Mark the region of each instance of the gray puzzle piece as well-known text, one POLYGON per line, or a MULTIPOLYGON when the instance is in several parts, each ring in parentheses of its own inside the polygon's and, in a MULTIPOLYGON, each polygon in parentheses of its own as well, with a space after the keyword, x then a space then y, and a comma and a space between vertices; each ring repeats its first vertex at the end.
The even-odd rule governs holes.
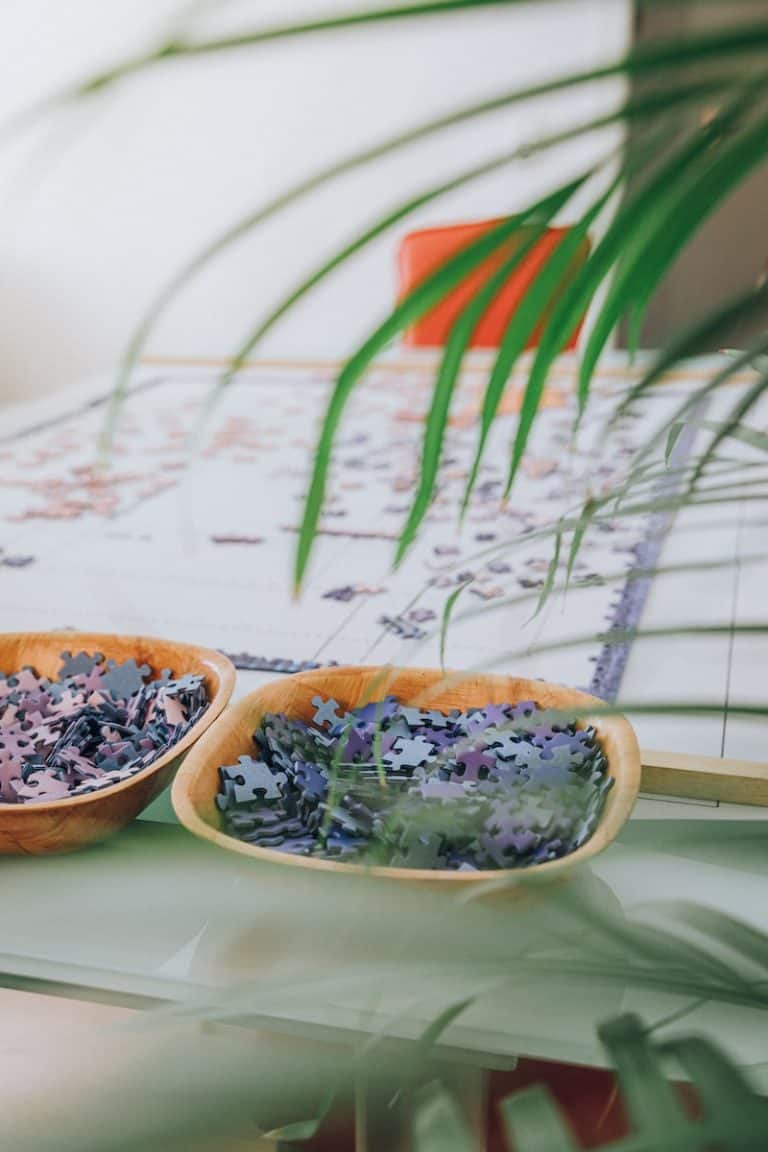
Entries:
POLYGON ((338 702, 332 699, 326 700, 319 696, 312 697, 312 704, 316 707, 316 711, 313 717, 313 722, 317 725, 331 727, 338 722, 341 718, 338 714, 339 706, 338 702))
POLYGON ((100 653, 95 653, 91 655, 83 651, 73 657, 70 652, 66 651, 61 653, 62 663, 59 673, 59 679, 77 675, 87 675, 104 662, 104 656, 100 653))
POLYGON ((237 766, 221 767, 220 772, 222 782, 236 804, 242 804, 257 800, 265 801, 279 800, 283 798, 282 786, 288 781, 285 773, 275 773, 262 761, 246 756, 241 756, 237 766), (231 786, 231 793, 227 786, 228 782, 231 786))
POLYGON ((401 771, 409 768, 414 769, 425 763, 434 753, 433 745, 421 736, 413 738, 399 737, 392 746, 382 757, 382 761, 389 770, 401 771))
POLYGON ((137 666, 135 660, 131 659, 122 664, 112 666, 102 677, 102 686, 109 691, 113 698, 121 700, 126 700, 144 687, 144 680, 151 673, 148 665, 137 666))

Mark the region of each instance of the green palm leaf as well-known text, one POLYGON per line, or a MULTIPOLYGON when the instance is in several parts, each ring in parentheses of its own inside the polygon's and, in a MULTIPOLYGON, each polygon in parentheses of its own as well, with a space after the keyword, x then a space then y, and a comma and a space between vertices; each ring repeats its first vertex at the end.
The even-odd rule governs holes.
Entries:
MULTIPOLYGON (((467 246, 418 285, 371 335, 346 364, 338 378, 327 409, 317 446, 298 544, 295 568, 295 586, 298 591, 305 572, 325 493, 333 441, 349 396, 376 355, 403 329, 430 310, 453 288, 465 280, 468 275, 502 247, 536 213, 546 210, 549 203, 562 195, 564 189, 559 189, 529 209, 505 220, 467 246)), ((570 181, 565 188, 576 187, 589 173, 575 181, 570 181)))
POLYGON ((477 1152, 475 1142, 455 1101, 446 1091, 438 1086, 434 1085, 422 1093, 415 1110, 413 1129, 413 1152, 477 1152))
POLYGON ((580 1152, 559 1114, 547 1089, 541 1085, 535 1085, 504 1099, 500 1106, 502 1120, 509 1144, 519 1152, 580 1152))
MULTIPOLYGON (((361 233, 296 285, 249 333, 236 352, 201 415, 201 422, 206 419, 221 394, 267 334, 297 303, 361 250, 420 208, 443 196, 518 160, 542 153, 565 142, 620 122, 641 121, 658 113, 689 106, 731 87, 733 81, 713 79, 647 94, 630 100, 615 111, 571 128, 503 153, 465 171, 448 181, 430 188, 403 203, 361 233)), ((559 280, 547 269, 545 278, 561 288, 567 284, 568 264, 563 256, 556 264, 561 267, 559 280)), ((126 380, 141 349, 135 345, 121 375, 126 380)), ((540 276, 521 305, 519 325, 524 324, 529 295, 537 288, 540 276)), ((638 162, 634 161, 612 185, 614 190, 638 162)), ((662 138, 661 134, 654 139, 654 147, 658 147, 662 138)), ((140 338, 143 346, 148 331, 140 338)), ((508 337, 511 345, 514 339, 514 332, 508 337)), ((198 263, 194 272, 199 272, 202 266, 198 263)), ((642 154, 652 154, 647 147, 642 154)))
POLYGON ((583 357, 580 382, 582 392, 587 388, 598 359, 612 331, 627 308, 641 297, 645 298, 660 281, 684 246, 724 199, 768 156, 768 118, 764 118, 740 134, 706 165, 686 167, 679 195, 672 194, 657 205, 658 211, 634 251, 627 253, 627 264, 619 274, 595 323, 583 357))
MULTIPOLYGON (((586 395, 596 359, 593 349, 600 339, 605 343, 613 327, 604 330, 609 323, 608 308, 621 283, 636 259, 644 252, 649 238, 663 230, 670 212, 711 163, 712 153, 732 131, 736 130, 754 105, 761 100, 760 84, 752 83, 737 89, 730 102, 711 119, 693 130, 688 141, 640 190, 635 199, 637 220, 629 232, 624 235, 619 254, 616 281, 596 322, 583 358, 580 376, 580 395, 586 395)), ((637 321, 638 300, 631 298, 627 305, 632 307, 635 326, 637 321)))
MULTIPOLYGON (((755 360, 768 351, 768 336, 755 342, 750 349, 728 360, 712 378, 686 398, 664 425, 649 435, 636 452, 627 478, 616 487, 598 497, 590 497, 584 504, 580 525, 574 534, 569 555, 568 568, 572 570, 589 524, 597 511, 614 503, 618 512, 619 502, 648 479, 649 458, 661 442, 665 441, 665 459, 667 463, 690 414, 694 412, 737 373, 752 366, 755 360)), ((619 422, 646 393, 678 361, 699 351, 719 332, 724 332, 735 319, 744 319, 760 309, 768 298, 768 288, 764 286, 727 302, 725 306, 691 327, 659 355, 650 371, 630 389, 617 407, 600 436, 601 440, 607 441, 619 422)), ((716 446, 713 446, 709 463, 714 463, 716 446)), ((746 466, 743 462, 740 470, 745 471, 746 466)))
MULTIPOLYGON (((727 437, 763 452, 768 451, 768 434, 759 429, 741 424, 736 420, 730 419, 726 422, 704 420, 691 422, 692 426, 718 432, 725 428, 727 437)), ((764 386, 755 388, 754 402, 758 402, 766 388, 764 386)), ((759 466, 758 462, 750 462, 742 461, 740 470, 745 471, 751 466, 759 466)), ((712 460, 707 461, 707 476, 711 475, 711 468, 712 460)))
MULTIPOLYGON (((711 137, 709 130, 696 134, 662 164, 651 180, 619 210, 611 226, 583 268, 579 270, 569 288, 554 311, 542 336, 527 385, 511 459, 505 493, 509 494, 526 447, 548 375, 554 361, 568 342, 598 289, 631 242, 642 244, 646 229, 658 213, 659 200, 667 195, 666 190, 684 181, 690 166, 708 147, 711 137)), ((579 387, 579 407, 583 411, 587 398, 593 366, 591 371, 582 370, 579 387)), ((593 334, 584 361, 590 365, 595 338, 593 334)))
POLYGON ((281 318, 289 312, 300 300, 357 253, 400 221, 428 203, 477 179, 510 164, 519 158, 520 150, 516 149, 491 159, 464 172, 452 179, 429 189, 399 206, 360 234, 321 265, 283 298, 280 302, 249 334, 232 359, 223 375, 212 390, 201 416, 201 424, 204 424, 212 409, 234 377, 243 367, 256 346, 281 318))
POLYGON ((453 612, 460 596, 472 581, 467 580, 459 585, 447 598, 442 612, 439 645, 439 655, 440 665, 443 671, 445 671, 446 662, 445 658, 446 650, 448 629, 451 621, 453 612))
POLYGON ((759 968, 768 971, 768 941, 764 934, 749 925, 715 909, 706 908, 691 902, 673 902, 665 905, 665 912, 679 924, 688 925, 697 931, 702 937, 712 939, 716 938, 740 956, 759 968))
POLYGON ((413 503, 397 547, 395 565, 399 564, 413 541, 433 498, 449 411, 464 356, 477 326, 490 305, 503 288, 512 273, 532 250, 543 235, 549 222, 581 186, 583 180, 574 185, 567 187, 540 212, 532 225, 525 225, 519 237, 520 242, 511 256, 507 258, 475 295, 458 318, 448 338, 438 373, 425 426, 421 457, 419 482, 413 503))
MULTIPOLYGON (((624 1138, 605 1146, 606 1152, 702 1152, 717 1147, 726 1152, 757 1152, 768 1136, 768 1105, 752 1089, 730 1060, 710 1041, 697 1037, 685 1037, 660 1044, 652 1044, 647 1030, 635 1015, 625 1015, 602 1025, 599 1033, 618 1078, 621 1099, 632 1131, 624 1138), (689 1076, 700 1100, 706 1101, 703 1117, 690 1117, 685 1110, 681 1095, 668 1078, 664 1065, 673 1057, 689 1076)), ((520 1152, 579 1152, 552 1099, 542 1086, 533 1086, 502 1101, 501 1112, 509 1144, 520 1152)))
MULTIPOLYGON (((508 496, 524 454, 550 370, 556 358, 567 344, 578 326, 592 299, 618 258, 629 235, 643 228, 646 213, 652 208, 654 191, 653 187, 620 208, 612 225, 587 262, 576 274, 569 288, 553 311, 542 335, 526 387, 511 459, 505 491, 508 496)), ((664 167, 664 180, 679 166, 686 163, 691 146, 687 146, 664 167)), ((586 404, 586 394, 582 389, 579 394, 580 408, 586 404)))
POLYGON ((597 642, 602 645, 624 645, 638 640, 689 637, 738 636, 742 635, 763 637, 768 635, 768 623, 759 621, 742 624, 723 623, 719 624, 684 624, 648 628, 626 629, 614 629, 600 633, 590 632, 567 638, 533 644, 505 652, 494 659, 491 666, 513 663, 519 660, 548 653, 568 650, 597 642))
MULTIPOLYGON (((592 507, 586 506, 569 517, 499 545, 495 545, 463 558, 462 564, 481 563, 491 557, 502 558, 518 548, 527 548, 532 541, 552 541, 557 548, 557 539, 570 532, 581 539, 591 524, 611 523, 619 514, 623 517, 644 516, 654 513, 673 513, 690 504, 700 507, 728 505, 738 502, 754 500, 761 503, 768 501, 768 491, 755 494, 749 492, 750 482, 740 479, 731 484, 715 486, 705 492, 700 489, 695 501, 683 494, 660 498, 652 496, 622 508, 620 513, 595 500, 592 507)), ((536 592, 475 608, 468 615, 494 611, 507 605, 521 603, 529 599, 538 599, 540 592, 536 592)), ((443 620, 441 628, 441 652, 444 653, 448 627, 458 595, 468 586, 469 582, 456 589, 449 599, 448 619, 443 620)), ((738 476, 751 466, 737 461, 734 468, 738 476)), ((754 482, 762 488, 768 486, 768 477, 761 476, 754 482)), ((731 524, 729 520, 706 527, 722 527, 731 524)), ((653 570, 661 573, 675 570, 675 566, 653 570)), ((658 478, 652 475, 648 477, 650 483, 656 483, 658 478)), ((569 590, 568 577, 562 591, 569 590)), ((730 559, 721 563, 729 566, 733 563, 730 559)), ((643 570, 638 570, 638 578, 642 578, 643 570)), ((624 572, 619 578, 624 581, 627 577, 624 572)), ((617 488, 614 498, 622 492, 617 488)), ((607 576, 606 583, 613 579, 607 576)))
POLYGON ((679 1097, 664 1075, 658 1057, 647 1043, 640 1023, 635 1017, 627 1016, 606 1024, 600 1031, 601 1039, 610 1052, 612 1062, 622 1086, 622 1096, 631 1126, 639 1131, 647 1140, 650 1147, 674 1148, 673 1140, 685 1135, 689 1122, 682 1109, 679 1097))
MULTIPOLYGON (((659 353, 649 371, 629 389, 612 414, 602 435, 609 436, 624 415, 681 360, 695 356, 714 343, 720 341, 736 321, 748 320, 760 315, 768 302, 768 283, 751 288, 728 300, 720 307, 686 328, 659 353)), ((768 341, 768 337, 756 341, 743 353, 729 361, 702 390, 686 401, 686 410, 696 406, 704 396, 726 382, 735 373, 750 366, 753 360, 765 352, 768 341)))
POLYGON ((399 206, 363 232, 302 281, 251 331, 235 354, 217 390, 225 387, 243 366, 258 344, 277 322, 306 295, 353 256, 385 232, 423 206, 467 184, 513 163, 527 153, 526 148, 517 148, 512 151, 505 152, 465 171, 450 180, 430 188, 399 206))
POLYGON ((720 1146, 725 1149, 758 1149, 768 1137, 768 1104, 755 1094, 742 1074, 710 1041, 701 1037, 687 1037, 670 1041, 662 1046, 661 1052, 676 1059, 690 1078, 704 1107, 700 1148, 720 1146))
MULTIPOLYGON (((276 216, 335 180, 426 138, 549 92, 551 85, 538 85, 523 89, 515 89, 484 101, 471 103, 388 138, 319 170, 250 212, 211 241, 173 276, 153 301, 131 337, 120 364, 102 436, 102 451, 109 449, 114 433, 115 423, 126 394, 129 380, 158 322, 186 287, 223 253, 276 216)), ((698 102, 733 85, 729 78, 714 78, 678 85, 632 99, 612 113, 517 148, 473 168, 405 203, 358 237, 299 284, 253 329, 235 354, 226 379, 241 366, 267 332, 313 287, 395 223, 426 203, 523 156, 529 156, 620 121, 630 121, 698 102)), ((570 77, 575 87, 590 81, 595 75, 594 71, 570 77)))
POLYGON ((616 185, 612 184, 608 191, 590 208, 560 242, 530 286, 511 319, 503 336, 484 395, 478 441, 462 504, 462 516, 466 510, 475 485, 488 437, 502 399, 506 384, 518 360, 546 309, 557 296, 567 290, 569 281, 574 274, 574 261, 587 244, 589 229, 613 195, 616 185))
MULTIPOLYGON (((435 16, 486 6, 513 6, 526 0, 433 0, 422 4, 367 9, 285 24, 248 29, 225 36, 194 40, 177 36, 148 52, 127 59, 113 68, 97 74, 66 92, 57 99, 77 99, 103 90, 117 81, 155 66, 194 56, 215 55, 287 40, 384 22, 435 16)), ((592 70, 592 79, 600 79, 621 73, 643 75, 660 69, 693 67, 711 60, 721 61, 756 56, 768 45, 768 23, 757 20, 708 32, 656 42, 630 53, 620 63, 592 70)), ((557 78, 536 87, 543 93, 561 90, 572 83, 572 78, 557 78)))
POLYGON ((711 461, 719 446, 729 437, 741 433, 742 438, 753 446, 762 446, 765 451, 768 438, 756 430, 746 430, 740 427, 742 421, 761 399, 768 387, 768 376, 760 376, 756 382, 751 386, 733 407, 726 421, 716 427, 715 434, 698 461, 690 482, 690 490, 693 491, 711 461))
MULTIPOLYGON (((445 668, 444 654, 447 643, 447 631, 451 622, 465 622, 474 618, 536 602, 541 598, 541 591, 533 590, 475 606, 456 615, 455 608, 459 595, 469 587, 471 582, 467 581, 456 588, 447 599, 439 632, 441 656, 441 666, 445 668)), ((732 568, 733 560, 729 557, 724 559, 664 565, 635 569, 602 577, 602 584, 607 586, 671 575, 709 571, 732 568)), ((551 595, 573 591, 575 595, 580 591, 589 589, 592 585, 588 583, 583 584, 564 582, 553 587, 551 595)), ((765 562, 768 558, 768 553, 761 552, 740 557, 739 562, 740 567, 765 562)))

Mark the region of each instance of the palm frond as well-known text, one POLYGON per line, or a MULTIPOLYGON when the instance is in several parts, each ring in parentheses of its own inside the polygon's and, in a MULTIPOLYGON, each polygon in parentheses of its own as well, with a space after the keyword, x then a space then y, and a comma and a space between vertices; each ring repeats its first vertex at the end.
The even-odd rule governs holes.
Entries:
POLYGON ((506 385, 516 364, 547 308, 567 291, 569 282, 575 276, 574 265, 579 252, 588 248, 589 230, 615 192, 618 182, 613 182, 609 188, 568 232, 560 242, 530 286, 519 306, 514 313, 504 333, 489 378, 484 395, 478 441, 463 500, 461 514, 465 514, 477 479, 488 437, 501 402, 506 385))
POLYGON ((453 1096, 438 1084, 432 1084, 417 1096, 413 1124, 413 1152, 476 1152, 476 1143, 460 1110, 453 1096))
POLYGON ((490 666, 509 665, 524 658, 550 653, 555 653, 597 642, 603 645, 623 645, 645 639, 684 638, 693 638, 719 636, 752 636, 765 637, 768 633, 768 622, 758 621, 741 624, 724 623, 679 624, 663 627, 628 629, 613 629, 601 633, 589 632, 572 637, 523 646, 500 654, 493 659, 490 666))
POLYGON ((465 581, 457 586, 455 590, 447 597, 442 613, 439 643, 439 657, 441 669, 445 672, 446 662, 445 656, 446 652, 448 629, 451 622, 454 610, 460 596, 469 585, 470 581, 465 581))
MULTIPOLYGON (((438 372, 425 425, 417 490, 396 550, 395 565, 399 564, 415 538, 433 498, 450 407, 465 354, 478 324, 490 305, 504 287, 512 273, 530 253, 541 238, 551 220, 579 188, 568 187, 540 213, 535 224, 524 227, 516 237, 515 250, 488 279, 465 308, 451 330, 438 372)), ((567 268, 576 254, 578 245, 567 245, 567 268)), ((526 293, 526 301, 530 301, 532 293, 526 293)), ((579 244, 584 235, 579 233, 579 244)), ((557 249, 565 247, 562 242, 557 249)))
MULTIPOLYGON (((693 390, 663 424, 648 435, 633 456, 627 476, 615 487, 585 501, 579 526, 574 532, 569 557, 569 571, 573 568, 587 529, 598 511, 610 507, 618 513, 621 502, 653 476, 653 452, 663 444, 667 467, 681 433, 686 426, 706 426, 707 422, 695 415, 719 389, 728 384, 737 373, 750 368, 768 351, 768 336, 758 339, 745 351, 728 359, 705 384, 693 390)), ((725 331, 735 318, 744 318, 760 311, 768 300, 768 287, 761 286, 737 297, 688 329, 666 350, 658 356, 653 366, 638 383, 630 388, 612 414, 598 439, 608 442, 619 423, 675 363, 701 350, 708 340, 725 331)), ((677 476, 683 480, 687 472, 696 472, 697 464, 695 460, 677 476)), ((742 476, 749 471, 749 465, 743 460, 737 466, 742 476)), ((717 445, 713 444, 707 463, 708 467, 714 462, 717 445)), ((729 435, 738 437, 738 429, 734 424, 729 435)), ((667 476, 669 480, 675 479, 675 472, 668 469, 667 476)), ((744 488, 749 486, 749 479, 743 481, 744 488)), ((693 486, 689 482, 688 493, 692 492, 693 486)), ((688 501, 684 495, 681 507, 688 501)))
POLYGON ((768 438, 756 429, 747 429, 742 426, 742 422, 763 397, 768 387, 768 376, 762 374, 744 393, 733 406, 726 420, 717 427, 714 435, 699 458, 690 481, 689 491, 694 492, 700 479, 704 474, 721 444, 730 437, 740 436, 753 446, 762 446, 764 451, 768 445, 768 438))
MULTIPOLYGON (((768 1136, 768 1106, 716 1045, 699 1037, 685 1037, 662 1044, 652 1044, 643 1023, 634 1015, 624 1015, 604 1025, 599 1032, 619 1082, 619 1095, 627 1114, 630 1130, 626 1138, 604 1146, 608 1152, 701 1152, 716 1146, 730 1152, 744 1152, 759 1147, 768 1136), (679 1088, 671 1082, 665 1069, 671 1058, 677 1061, 689 1077, 698 1099, 706 1102, 703 1115, 690 1116, 679 1088)), ((502 1106, 504 1125, 511 1144, 521 1152, 577 1152, 578 1148, 546 1090, 538 1085, 505 1099, 502 1106)))
POLYGON ((344 409, 353 390, 378 353, 402 330, 429 311, 476 268, 501 249, 522 227, 541 213, 545 214, 553 200, 558 201, 565 191, 573 192, 593 174, 589 171, 538 202, 527 210, 503 221, 479 238, 466 246, 415 287, 353 355, 341 371, 330 399, 319 437, 298 542, 295 566, 295 588, 299 589, 305 572, 316 531, 324 498, 333 443, 344 409))
MULTIPOLYGON (((441 656, 441 666, 445 669, 449 625, 460 624, 489 614, 502 612, 528 605, 534 605, 537 613, 542 594, 541 590, 536 589, 486 603, 475 605, 457 614, 456 609, 459 598, 472 582, 467 581, 457 586, 446 600, 438 633, 441 656)), ((607 586, 679 575, 713 571, 732 568, 734 563, 731 557, 707 561, 685 562, 637 568, 631 570, 601 577, 601 584, 607 586)), ((555 582, 549 592, 550 598, 571 593, 575 596, 591 587, 591 582, 573 582, 570 575, 561 583, 555 582)), ((764 563, 768 558, 768 551, 740 556, 739 565, 747 568, 751 565, 764 563)), ((425 643, 434 637, 432 632, 421 643, 425 643)), ((557 550, 557 538, 555 534, 553 550, 557 550)))
MULTIPOLYGON (((690 422, 696 428, 701 428, 718 433, 725 429, 725 438, 731 439, 762 452, 768 451, 768 434, 761 429, 741 424, 731 416, 727 421, 700 420, 690 422)), ((741 461, 740 471, 745 472, 750 466, 759 466, 760 462, 754 461, 750 462, 741 461)), ((765 388, 756 388, 753 400, 754 405, 761 399, 765 388)), ((712 474, 712 459, 708 459, 707 464, 707 476, 712 474)), ((749 407, 753 406, 752 402, 749 407)))
MULTIPOLYGON (((722 476, 734 475, 740 477, 731 483, 714 486, 708 491, 700 489, 694 500, 683 492, 659 498, 653 491, 660 478, 668 474, 665 469, 646 473, 645 482, 652 492, 636 502, 617 509, 614 504, 630 491, 626 486, 616 487, 603 501, 593 498, 575 510, 572 515, 527 534, 482 549, 462 558, 461 567, 503 558, 516 550, 529 547, 532 542, 551 542, 555 552, 560 553, 564 536, 572 533, 565 582, 560 586, 554 585, 547 595, 569 592, 578 545, 590 527, 610 523, 618 517, 643 517, 656 513, 675 513, 693 504, 698 507, 726 507, 743 502, 768 503, 768 476, 760 475, 754 481, 744 480, 744 473, 762 470, 759 464, 740 461, 723 461, 722 476), (753 483, 759 492, 750 492, 753 483)), ((534 591, 473 608, 459 618, 463 619, 501 610, 541 598, 541 590, 534 591)), ((469 585, 469 581, 453 590, 444 608, 440 631, 441 663, 445 663, 449 624, 455 619, 454 613, 459 597, 469 585)), ((640 568, 632 572, 603 578, 605 583, 638 579, 685 570, 687 566, 670 565, 650 569, 640 568)), ((732 557, 724 561, 698 562, 689 569, 700 572, 713 567, 730 567, 733 563, 732 557)), ((696 466, 694 462, 672 472, 672 476, 687 477, 696 466)), ((733 521, 705 524, 704 529, 722 527, 733 521)), ((632 485, 635 490, 642 485, 636 478, 632 485)), ((746 564, 752 562, 748 555, 739 562, 746 564)), ((754 562, 761 560, 759 553, 754 562)))
MULTIPOLYGON (((119 367, 102 437, 102 451, 108 450, 132 374, 156 326, 181 293, 223 253, 278 215, 332 182, 422 140, 545 94, 546 84, 523 89, 514 89, 492 98, 462 106, 442 116, 431 119, 333 163, 284 190, 273 199, 251 211, 208 243, 172 277, 152 302, 130 338, 119 367)), ((715 77, 681 84, 677 82, 661 90, 632 98, 613 112, 518 146, 471 168, 405 202, 364 231, 292 289, 250 332, 235 353, 221 383, 222 388, 243 364, 274 325, 309 292, 363 248, 419 208, 448 193, 520 159, 528 158, 579 137, 619 123, 627 123, 697 104, 732 87, 732 78, 715 77)), ((593 72, 572 77, 576 87, 588 82, 593 72)), ((209 412, 218 398, 218 388, 209 402, 209 412)))
MULTIPOLYGON (((610 335, 629 306, 641 306, 659 283, 682 249, 720 204, 768 155, 768 118, 764 117, 736 135, 701 165, 686 158, 679 192, 673 186, 654 202, 654 220, 647 221, 636 250, 625 250, 626 262, 616 279, 591 333, 583 356, 579 390, 584 396, 598 359, 610 335)), ((756 102, 764 95, 758 92, 752 97, 756 102)), ((703 135, 708 136, 712 128, 710 124, 703 135)))
MULTIPOLYGON (((552 315, 543 333, 528 381, 510 463, 505 493, 509 494, 526 448, 547 378, 555 360, 569 341, 581 318, 618 259, 635 248, 637 256, 619 284, 614 285, 591 333, 583 359, 578 392, 580 411, 585 407, 597 358, 632 297, 631 292, 644 277, 653 274, 645 262, 650 244, 648 237, 658 235, 660 277, 672 259, 663 230, 656 231, 656 219, 668 223, 664 207, 670 197, 674 203, 674 190, 681 183, 688 189, 692 168, 698 172, 696 162, 709 148, 713 129, 709 126, 698 132, 661 165, 651 180, 619 209, 609 230, 585 265, 577 274, 552 315)), ((700 182, 698 192, 692 187, 683 202, 686 213, 684 221, 682 206, 678 213, 681 230, 694 230, 699 219, 688 200, 696 193, 701 199, 700 182)), ((712 210, 737 178, 731 164, 732 157, 729 149, 722 179, 725 186, 712 196, 712 210)), ((760 161, 751 154, 752 142, 746 143, 740 138, 732 146, 742 145, 756 164, 760 161)), ((763 147, 768 147, 768 138, 763 140, 763 147)))
POLYGON ((742 959, 746 960, 760 970, 768 970, 768 941, 761 932, 749 925, 723 912, 707 909, 689 902, 671 902, 664 906, 664 913, 681 925, 691 926, 702 938, 712 938, 715 934, 720 944, 726 946, 742 959))
MULTIPOLYGON (((515 7, 526 0, 426 0, 422 3, 369 8, 302 21, 244 29, 225 36, 202 38, 185 37, 180 31, 148 52, 128 58, 109 69, 95 74, 51 101, 51 105, 97 93, 123 79, 140 74, 148 69, 184 59, 251 49, 278 42, 392 22, 457 14, 486 7, 515 7)), ((695 67, 713 60, 738 60, 742 57, 754 57, 768 45, 768 24, 758 19, 695 35, 655 42, 631 53, 618 65, 608 65, 593 70, 592 78, 597 80, 623 72, 635 75, 644 75, 665 68, 695 67)), ((570 80, 558 78, 538 87, 544 91, 557 91, 569 86, 570 80)))
POLYGON ((542 1085, 535 1085, 506 1098, 500 1106, 503 1125, 511 1146, 521 1152, 578 1152, 578 1148, 568 1127, 556 1108, 546 1087, 542 1085))
MULTIPOLYGON (((607 437, 614 431, 618 423, 677 363, 700 353, 714 342, 721 340, 736 320, 749 319, 761 315, 768 303, 768 283, 751 287, 726 301, 722 306, 696 321, 682 332, 657 356, 648 372, 626 392, 612 414, 602 433, 607 437)), ((733 357, 713 377, 705 387, 707 391, 698 392, 687 402, 687 410, 698 405, 701 398, 727 382, 733 374, 751 366, 756 359, 765 353, 768 337, 759 338, 743 352, 733 357)))

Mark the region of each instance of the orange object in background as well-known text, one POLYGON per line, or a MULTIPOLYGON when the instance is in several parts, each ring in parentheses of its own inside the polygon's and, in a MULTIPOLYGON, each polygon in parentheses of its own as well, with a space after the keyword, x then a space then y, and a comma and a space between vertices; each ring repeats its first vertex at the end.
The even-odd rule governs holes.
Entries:
MULTIPOLYGON (((502 220, 487 220, 473 223, 425 229, 407 234, 401 242, 398 255, 398 298, 402 299, 417 285, 459 251, 499 224, 502 220)), ((471 348, 498 347, 510 320, 532 282, 568 230, 564 228, 551 228, 546 231, 513 271, 502 289, 481 318, 470 342, 471 348)), ((528 231, 522 229, 505 242, 499 250, 487 259, 441 302, 404 333, 404 344, 413 347, 442 347, 459 315, 478 291, 501 265, 525 241, 528 231)), ((586 260, 590 250, 590 240, 585 237, 573 261, 565 284, 586 260)), ((527 347, 537 347, 541 331, 552 310, 550 302, 527 347)), ((568 349, 575 348, 583 321, 583 317, 567 344, 568 349)))

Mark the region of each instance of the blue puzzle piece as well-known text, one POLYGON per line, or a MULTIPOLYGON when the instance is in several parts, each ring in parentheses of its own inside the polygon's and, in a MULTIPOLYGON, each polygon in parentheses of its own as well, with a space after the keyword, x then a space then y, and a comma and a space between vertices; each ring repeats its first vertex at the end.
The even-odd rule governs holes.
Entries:
POLYGON ((295 766, 294 778, 296 786, 305 798, 315 804, 325 799, 328 789, 328 780, 322 771, 315 765, 305 762, 298 762, 295 766))

